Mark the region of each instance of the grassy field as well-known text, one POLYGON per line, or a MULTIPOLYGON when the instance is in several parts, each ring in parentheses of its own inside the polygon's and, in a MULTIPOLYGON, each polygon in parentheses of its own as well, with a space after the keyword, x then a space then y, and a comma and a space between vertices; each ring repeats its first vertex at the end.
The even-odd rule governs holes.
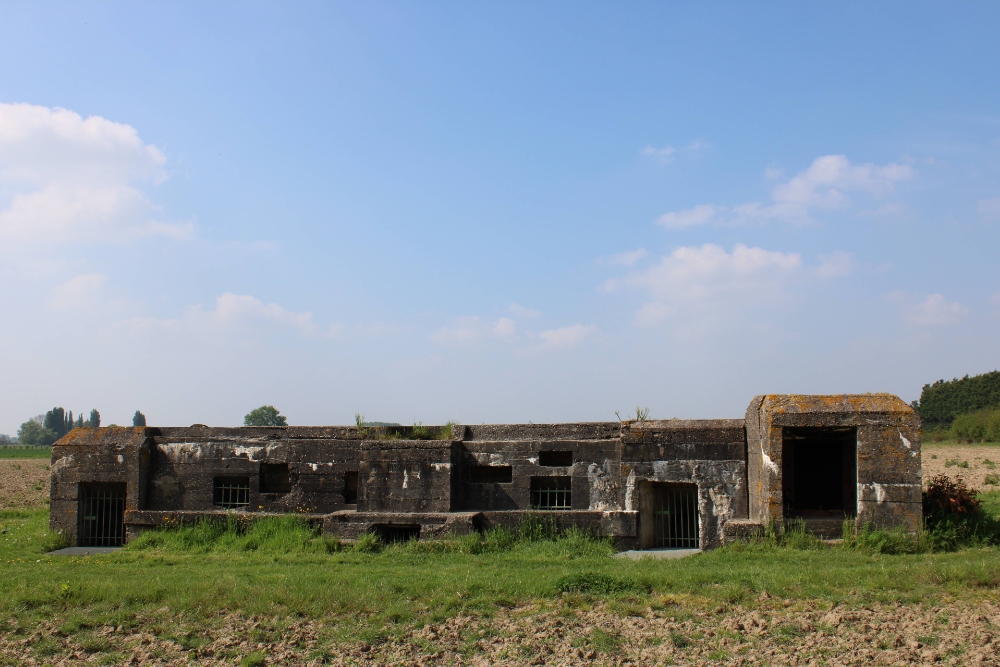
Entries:
POLYGON ((51 447, 28 447, 6 446, 0 446, 0 459, 47 459, 51 458, 51 447))
MULTIPOLYGON (((877 604, 938 605, 956 601, 996 601, 1000 590, 1000 548, 990 547, 948 553, 882 554, 869 549, 822 546, 795 548, 764 544, 726 548, 675 561, 613 559, 610 544, 575 534, 558 539, 517 539, 501 533, 485 539, 475 536, 442 543, 415 543, 385 547, 367 541, 354 548, 315 534, 293 517, 261 523, 247 532, 202 526, 169 533, 148 533, 116 554, 86 557, 46 556, 60 541, 47 530, 48 512, 43 509, 0 512, 0 635, 28 637, 41 624, 115 663, 115 642, 100 638, 99 629, 150 627, 191 651, 208 642, 214 629, 236 617, 266 619, 271 633, 299 620, 336 619, 326 624, 317 645, 330 648, 346 642, 375 644, 413 633, 414 629, 459 616, 485 619, 525 605, 592 608, 597 603, 610 613, 625 616, 669 606, 672 619, 711 608, 754 607, 762 598, 855 607, 877 604)), ((58 641, 41 637, 33 649, 40 659, 61 650, 58 641)), ((1000 517, 1000 492, 983 495, 987 510, 1000 517)))

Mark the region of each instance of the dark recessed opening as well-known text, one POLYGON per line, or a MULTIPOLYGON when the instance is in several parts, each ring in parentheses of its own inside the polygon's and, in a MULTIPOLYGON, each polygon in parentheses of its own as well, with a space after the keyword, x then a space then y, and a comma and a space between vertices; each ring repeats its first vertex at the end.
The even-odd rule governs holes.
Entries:
POLYGON ((573 464, 573 451, 539 451, 539 465, 551 467, 567 467, 573 464))
POLYGON ((213 504, 220 507, 233 508, 249 506, 250 477, 226 477, 215 477, 213 481, 213 504))
POLYGON ((786 510, 789 516, 839 512, 847 516, 856 515, 856 468, 857 428, 785 427, 783 431, 783 491, 786 510))
POLYGON ((260 470, 260 493, 286 494, 291 491, 291 482, 289 472, 289 467, 287 463, 262 463, 260 470))
POLYGON ((508 465, 504 466, 496 465, 471 465, 467 466, 468 482, 473 483, 483 484, 490 483, 502 483, 504 484, 512 482, 512 467, 508 465))
POLYGON ((530 501, 532 509, 547 510, 571 510, 571 477, 567 476, 530 477, 530 501))
POLYGON ((344 474, 344 482, 343 493, 344 503, 353 505, 357 504, 358 490, 358 471, 346 471, 344 474))
POLYGON ((408 542, 406 541, 419 539, 421 527, 419 524, 377 524, 372 527, 372 532, 385 544, 408 542))
POLYGON ((80 546, 114 547, 123 545, 124 539, 124 513, 127 487, 125 483, 85 483, 80 485, 79 508, 79 526, 78 542, 80 546))

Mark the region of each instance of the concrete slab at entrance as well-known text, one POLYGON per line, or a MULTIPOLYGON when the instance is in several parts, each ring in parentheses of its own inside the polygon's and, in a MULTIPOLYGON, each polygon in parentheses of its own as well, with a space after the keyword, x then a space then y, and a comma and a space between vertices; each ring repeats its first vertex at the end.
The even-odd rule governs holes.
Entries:
POLYGON ((634 550, 619 552, 612 557, 636 560, 645 558, 662 559, 678 559, 695 554, 700 553, 700 549, 659 548, 661 549, 634 550))
POLYGON ((56 555, 77 556, 94 555, 112 553, 121 549, 121 547, 70 547, 47 553, 50 555, 56 555))

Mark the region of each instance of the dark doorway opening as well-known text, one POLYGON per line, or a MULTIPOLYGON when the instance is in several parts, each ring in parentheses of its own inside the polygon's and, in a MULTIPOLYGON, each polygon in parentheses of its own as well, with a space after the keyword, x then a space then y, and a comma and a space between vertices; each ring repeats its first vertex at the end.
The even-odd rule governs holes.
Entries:
POLYGON ((641 513, 640 540, 641 548, 673 548, 696 549, 700 548, 700 539, 697 484, 691 484, 651 482, 641 485, 640 509, 641 513))
POLYGON ((539 451, 539 465, 549 467, 567 467, 573 465, 573 451, 539 451))
POLYGON ((350 505, 356 505, 358 496, 358 471, 346 471, 344 474, 344 484, 343 493, 344 503, 350 505))
POLYGON ((260 470, 260 493, 286 494, 291 492, 291 483, 289 471, 289 467, 287 463, 262 463, 260 470))
POLYGON ((384 544, 403 543, 413 540, 419 539, 421 527, 419 524, 377 524, 372 527, 372 531, 384 544))
POLYGON ((110 547, 121 546, 124 542, 124 515, 126 495, 126 483, 86 483, 80 485, 79 508, 80 522, 78 540, 80 546, 91 547, 110 547))
POLYGON ((857 429, 853 427, 785 427, 783 431, 782 465, 784 506, 787 517, 844 519, 856 515, 857 497, 856 469, 857 453, 857 429))

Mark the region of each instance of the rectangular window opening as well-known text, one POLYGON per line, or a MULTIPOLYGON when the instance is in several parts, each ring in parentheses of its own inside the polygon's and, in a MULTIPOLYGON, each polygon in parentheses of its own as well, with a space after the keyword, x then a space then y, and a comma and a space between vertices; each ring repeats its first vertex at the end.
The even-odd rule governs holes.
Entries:
POLYGON ((124 515, 126 496, 126 483, 86 483, 80 485, 79 507, 80 527, 78 539, 79 546, 100 547, 116 547, 124 544, 124 515))
POLYGON ((346 471, 344 474, 344 482, 343 493, 344 503, 350 505, 356 505, 358 496, 358 471, 346 471))
POLYGON ((250 477, 230 477, 215 477, 213 483, 213 505, 219 506, 230 509, 249 506, 250 482, 250 477))
POLYGON ((785 427, 783 431, 782 472, 782 487, 787 517, 818 518, 826 517, 835 520, 856 515, 857 497, 857 429, 853 427, 785 427))
POLYGON ((291 483, 288 463, 262 463, 260 470, 260 493, 286 494, 291 492, 291 483))
POLYGON ((571 476, 545 476, 543 477, 531 477, 530 482, 530 501, 532 509, 543 510, 571 510, 571 476))
POLYGON ((549 467, 567 467, 573 465, 573 451, 539 451, 539 465, 549 467))
POLYGON ((482 484, 493 483, 505 484, 512 483, 512 467, 508 465, 503 466, 499 465, 471 465, 467 466, 468 481, 472 483, 482 484))

